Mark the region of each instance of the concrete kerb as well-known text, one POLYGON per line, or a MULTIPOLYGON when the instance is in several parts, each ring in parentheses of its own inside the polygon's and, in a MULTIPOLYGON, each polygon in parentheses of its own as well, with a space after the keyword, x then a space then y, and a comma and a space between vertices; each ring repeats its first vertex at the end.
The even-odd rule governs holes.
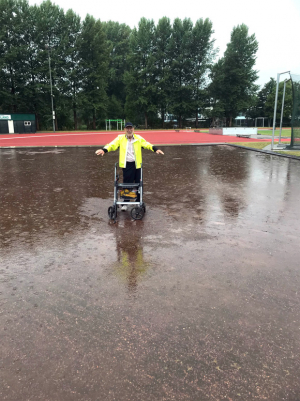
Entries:
MULTIPOLYGON (((33 146, 4 146, 0 147, 0 151, 2 149, 17 149, 36 148, 70 148, 85 147, 100 148, 104 145, 48 145, 50 146, 44 145, 37 145, 33 146)), ((158 147, 159 146, 204 146, 221 145, 225 145, 228 143, 222 142, 218 143, 193 143, 173 144, 153 144, 153 145, 158 147)))
POLYGON ((281 143, 281 146, 275 143, 273 149, 273 150, 271 148, 271 144, 268 144, 265 148, 264 146, 263 150, 268 150, 274 151, 274 150, 279 151, 287 151, 291 150, 286 148, 287 144, 281 143), (285 147, 282 147, 283 146, 285 147))
POLYGON ((288 158, 300 161, 300 157, 295 156, 291 155, 283 154, 275 152, 268 150, 251 148, 240 145, 239 145, 228 143, 225 144, 231 146, 241 148, 246 150, 255 151, 261 153, 263 153, 276 156, 288 158))
MULTIPOLYGON (((224 142, 219 143, 194 143, 172 144, 153 144, 156 146, 212 146, 225 145, 240 148, 247 150, 254 151, 261 153, 282 157, 284 157, 300 161, 300 157, 273 152, 269 150, 251 148, 240 145, 224 142)), ((63 145, 47 146, 43 146, 14 146, 0 147, 0 149, 9 149, 44 148, 70 148, 85 147, 98 148, 102 145, 63 145)))

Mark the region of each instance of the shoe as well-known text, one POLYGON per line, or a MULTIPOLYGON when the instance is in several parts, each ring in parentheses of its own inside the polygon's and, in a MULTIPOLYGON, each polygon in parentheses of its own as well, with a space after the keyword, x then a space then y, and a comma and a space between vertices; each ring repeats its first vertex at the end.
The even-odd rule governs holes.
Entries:
POLYGON ((124 205, 121 207, 121 211, 127 211, 127 207, 128 206, 124 205))

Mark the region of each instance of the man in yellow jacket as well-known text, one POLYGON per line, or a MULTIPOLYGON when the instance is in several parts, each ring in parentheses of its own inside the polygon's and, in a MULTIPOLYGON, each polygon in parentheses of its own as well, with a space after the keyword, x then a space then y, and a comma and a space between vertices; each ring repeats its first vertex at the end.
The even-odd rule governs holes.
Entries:
MULTIPOLYGON (((119 165, 123 170, 123 183, 137 183, 140 181, 141 173, 142 153, 141 148, 152 150, 158 154, 164 154, 162 151, 148 142, 140 136, 134 133, 133 125, 130 121, 125 124, 125 134, 120 135, 116 138, 110 143, 106 145, 101 149, 97 150, 95 153, 102 156, 107 152, 114 151, 120 148, 119 155, 119 165)), ((127 206, 123 205, 121 210, 127 210, 127 206)), ((139 193, 137 201, 139 202, 139 193)))

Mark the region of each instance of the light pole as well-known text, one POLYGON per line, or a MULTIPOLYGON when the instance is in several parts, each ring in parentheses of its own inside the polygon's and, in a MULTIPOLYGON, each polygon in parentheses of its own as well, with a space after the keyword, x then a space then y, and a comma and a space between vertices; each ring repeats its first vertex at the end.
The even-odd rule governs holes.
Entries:
POLYGON ((279 84, 280 76, 287 73, 290 73, 290 71, 285 71, 287 72, 279 73, 277 75, 277 80, 276 89, 275 102, 274 109, 273 126, 272 137, 271 146, 271 150, 273 150, 274 146, 274 139, 275 135, 276 121, 277 103, 278 93, 279 84))
POLYGON ((53 102, 52 82, 51 69, 50 49, 51 48, 47 45, 45 45, 46 50, 48 50, 48 57, 49 65, 50 83, 50 90, 51 98, 52 116, 53 128, 53 132, 55 132, 55 114, 53 102))
POLYGON ((291 79, 291 78, 289 79, 285 79, 284 82, 284 86, 282 102, 281 118, 280 121, 280 128, 278 144, 279 145, 284 146, 285 146, 284 144, 282 145, 281 142, 282 125, 283 119, 284 105, 285 97, 286 85, 291 79))

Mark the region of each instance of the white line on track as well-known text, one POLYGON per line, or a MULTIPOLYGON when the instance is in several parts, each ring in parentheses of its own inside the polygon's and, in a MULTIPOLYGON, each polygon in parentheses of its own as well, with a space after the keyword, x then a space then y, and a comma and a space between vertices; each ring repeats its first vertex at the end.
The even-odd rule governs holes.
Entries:
MULTIPOLYGON (((113 131, 115 132, 101 133, 80 133, 62 134, 58 134, 52 135, 54 134, 49 135, 45 134, 46 135, 38 135, 28 136, 16 137, 4 138, 0 138, 0 140, 7 140, 20 139, 39 138, 55 137, 72 136, 80 136, 85 135, 83 136, 92 135, 105 135, 120 134, 120 131, 113 131)), ((144 133, 143 131, 139 132, 140 131, 136 131, 134 132, 138 134, 142 134, 144 133)), ((151 132, 155 133, 158 131, 153 131, 151 132)), ((169 133, 173 133, 175 132, 171 132, 169 133)))
POLYGON ((4 138, 0 138, 0 140, 4 140, 21 139, 36 138, 40 138, 55 137, 68 136, 91 135, 108 135, 113 133, 72 133, 70 134, 64 134, 46 135, 48 134, 42 135, 26 136, 18 137, 4 138))

